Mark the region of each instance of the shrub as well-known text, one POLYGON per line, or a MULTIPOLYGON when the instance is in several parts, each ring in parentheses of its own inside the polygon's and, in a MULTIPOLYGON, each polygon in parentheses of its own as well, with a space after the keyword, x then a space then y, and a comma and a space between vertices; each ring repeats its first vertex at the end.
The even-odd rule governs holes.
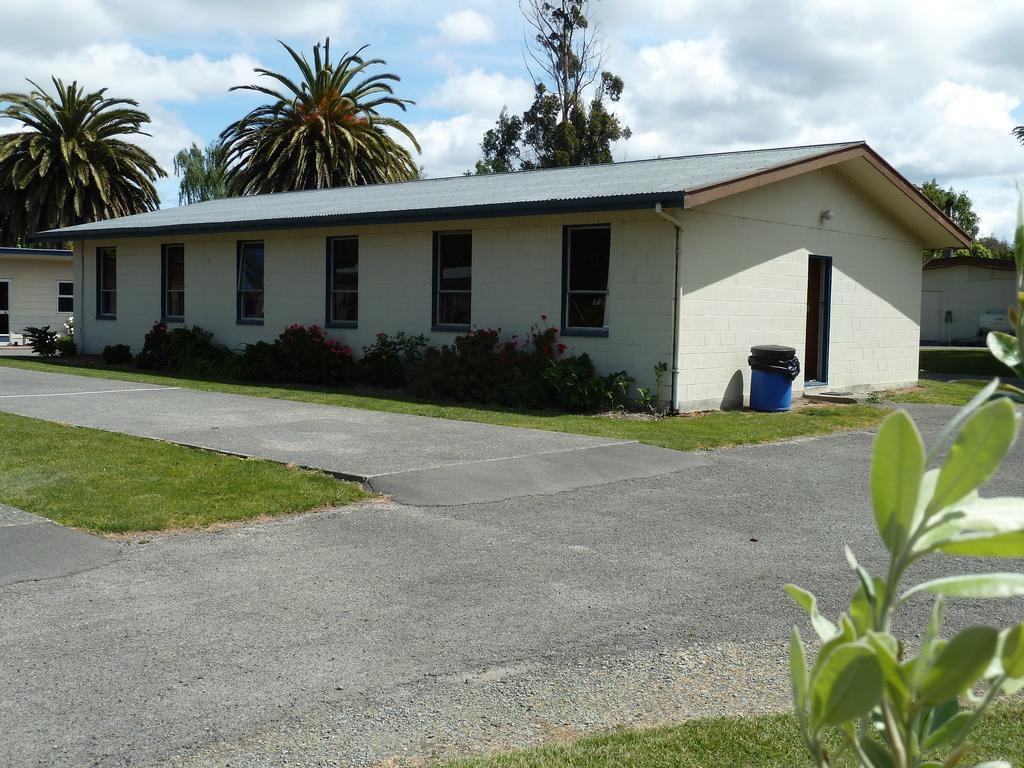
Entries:
POLYGON ((392 336, 385 333, 378 333, 373 344, 363 347, 363 353, 358 363, 357 375, 363 381, 369 384, 392 387, 409 385, 412 370, 421 362, 425 350, 428 346, 427 338, 422 335, 412 336, 400 331, 392 336))
POLYGON ((72 335, 61 335, 57 341, 57 354, 61 357, 74 357, 77 353, 77 346, 72 335))
POLYGON ((58 353, 58 334, 50 329, 49 325, 41 327, 26 327, 23 332, 25 337, 34 353, 42 357, 52 357, 58 353))
POLYGON ((225 346, 212 342, 213 334, 196 325, 189 328, 176 328, 168 332, 167 349, 167 366, 176 371, 186 375, 216 378, 236 378, 240 370, 240 357, 225 346))
POLYGON ((335 385, 347 381, 350 377, 353 366, 351 349, 337 341, 326 337, 318 325, 307 327, 296 324, 287 327, 272 344, 263 342, 247 345, 241 356, 241 372, 244 378, 251 380, 274 381, 302 384, 335 385))
POLYGON ((545 378, 555 391, 557 404, 564 409, 572 411, 585 411, 610 410, 627 404, 629 389, 633 379, 623 371, 615 372, 598 378, 588 354, 584 353, 578 356, 572 356, 553 361, 544 372, 545 378))
POLYGON ((132 362, 132 354, 129 346, 124 344, 117 344, 115 345, 108 345, 103 348, 102 355, 104 362, 109 365, 122 365, 132 362))
POLYGON ((556 406, 575 411, 592 411, 625 404, 631 379, 622 371, 600 377, 596 375, 592 362, 587 355, 560 357, 567 347, 558 341, 556 328, 535 326, 522 342, 516 336, 502 342, 499 331, 491 329, 475 330, 457 337, 451 345, 427 349, 413 377, 414 390, 420 397, 449 399, 520 407, 541 408, 556 406))
POLYGON ((167 324, 159 320, 145 336, 142 350, 135 358, 135 365, 142 369, 152 369, 163 368, 168 365, 170 338, 167 324))

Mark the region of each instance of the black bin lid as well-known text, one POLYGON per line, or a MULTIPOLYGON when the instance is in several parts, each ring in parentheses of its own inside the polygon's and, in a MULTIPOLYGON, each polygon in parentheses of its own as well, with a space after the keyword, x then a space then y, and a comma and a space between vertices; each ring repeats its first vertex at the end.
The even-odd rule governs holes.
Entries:
POLYGON ((756 345, 751 347, 751 355, 759 359, 778 360, 786 360, 795 357, 796 353, 796 349, 788 346, 774 345, 756 345))

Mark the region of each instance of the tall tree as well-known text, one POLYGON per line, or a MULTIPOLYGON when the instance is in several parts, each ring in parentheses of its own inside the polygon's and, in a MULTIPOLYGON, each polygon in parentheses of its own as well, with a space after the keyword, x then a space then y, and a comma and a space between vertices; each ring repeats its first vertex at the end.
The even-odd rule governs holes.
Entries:
POLYGON ((138 146, 119 137, 147 134, 141 128, 151 121, 134 100, 105 97, 106 89, 88 93, 74 81, 68 85, 54 76, 55 97, 31 80, 31 93, 0 93, 0 116, 20 122, 26 130, 0 136, 0 244, 16 244, 38 231, 149 211, 160 207, 154 181, 166 175, 151 155, 138 146))
POLYGON ((314 46, 312 67, 303 55, 282 43, 299 70, 299 81, 266 69, 256 69, 256 73, 276 81, 280 90, 259 85, 236 86, 230 90, 250 90, 269 96, 273 102, 257 107, 223 131, 220 137, 226 149, 227 185, 230 194, 252 194, 400 181, 418 178, 418 168, 410 152, 395 140, 387 129, 401 133, 419 152, 420 148, 412 132, 400 120, 380 114, 381 107, 396 107, 404 111, 412 101, 395 97, 391 83, 401 79, 393 73, 368 74, 369 68, 387 63, 380 59, 364 59, 361 54, 365 46, 354 53, 346 53, 336 65, 330 58, 330 39, 314 46))
POLYGON ((483 158, 475 164, 477 174, 525 169, 604 163, 612 162, 612 144, 632 134, 608 108, 607 102, 618 103, 624 89, 623 79, 603 69, 607 52, 600 38, 600 28, 588 21, 589 0, 521 0, 520 6, 528 31, 525 47, 528 70, 534 85, 534 103, 521 117, 510 115, 503 109, 494 127, 486 132, 481 143, 483 158))
POLYGON ((943 189, 934 178, 925 182, 919 187, 921 191, 958 226, 973 238, 977 236, 980 228, 979 218, 973 207, 973 202, 965 191, 955 190, 952 186, 947 189, 943 189))
POLYGON ((179 190, 179 205, 184 205, 227 197, 228 193, 226 181, 226 149, 220 141, 213 141, 204 150, 194 143, 188 148, 180 150, 173 158, 174 174, 180 177, 179 190))
POLYGON ((1024 126, 1019 126, 1013 129, 1012 134, 1024 145, 1024 126))

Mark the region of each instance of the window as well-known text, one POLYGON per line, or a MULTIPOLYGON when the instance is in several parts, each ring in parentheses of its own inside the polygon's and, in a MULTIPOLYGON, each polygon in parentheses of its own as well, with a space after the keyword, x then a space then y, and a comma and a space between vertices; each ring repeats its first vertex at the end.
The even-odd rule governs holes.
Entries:
POLYGON ((58 313, 73 313, 74 309, 74 299, 73 301, 74 291, 73 282, 69 281, 58 281, 57 286, 57 309, 58 313))
POLYGON ((606 225, 596 226, 566 227, 564 241, 563 290, 563 309, 562 320, 563 332, 585 335, 607 335, 606 315, 607 305, 610 246, 610 227, 606 225))
POLYGON ((99 247, 97 251, 97 317, 103 319, 116 319, 117 304, 116 283, 116 247, 99 247))
POLYGON ((358 237, 340 237, 328 239, 327 318, 328 325, 351 327, 355 327, 358 319, 358 237))
POLYGON ((434 234, 434 327, 442 329, 448 328, 458 330, 469 328, 471 320, 472 251, 472 237, 470 232, 439 232, 434 234))
POLYGON ((237 322, 242 323, 262 324, 264 316, 264 246, 262 241, 238 242, 237 273, 237 322))
POLYGON ((184 321, 185 309, 185 294, 184 273, 185 269, 184 245, 163 245, 161 259, 161 281, 163 289, 161 316, 164 320, 175 321, 184 321))

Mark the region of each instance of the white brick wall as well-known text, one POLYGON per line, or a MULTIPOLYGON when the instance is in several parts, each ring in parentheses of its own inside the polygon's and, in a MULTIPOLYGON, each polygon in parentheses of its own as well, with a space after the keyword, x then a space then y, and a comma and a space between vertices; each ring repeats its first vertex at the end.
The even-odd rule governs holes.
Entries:
MULTIPOLYGON (((830 168, 682 212, 684 222, 682 284, 680 308, 680 408, 685 409, 730 407, 749 396, 749 348, 756 344, 780 344, 795 347, 802 362, 805 358, 807 278, 810 254, 833 257, 829 388, 875 388, 907 385, 917 380, 921 245, 910 234, 847 182, 840 172, 830 168), (827 208, 837 212, 833 221, 821 223, 820 211, 827 208)), ((793 383, 796 393, 803 389, 803 374, 793 383)))
MULTIPOLYGON (((674 229, 650 211, 521 218, 497 218, 424 224, 259 232, 219 235, 86 241, 83 249, 76 249, 76 289, 83 300, 79 334, 88 352, 97 353, 107 344, 127 343, 137 352, 145 333, 160 316, 160 243, 185 243, 186 325, 199 325, 213 332, 216 340, 233 347, 277 336, 289 323, 324 325, 326 237, 356 234, 360 239, 359 328, 329 330, 329 334, 359 351, 380 332, 424 333, 435 343, 449 343, 457 333, 430 331, 432 291, 432 232, 438 230, 470 229, 473 233, 473 324, 479 328, 492 327, 521 337, 545 315, 553 326, 561 321, 562 225, 610 223, 611 239, 607 338, 566 337, 562 339, 575 353, 587 352, 601 371, 626 370, 644 387, 653 384, 653 367, 660 361, 671 362, 674 229), (265 242, 265 325, 251 326, 235 324, 236 241, 252 239, 265 242), (116 245, 118 262, 118 312, 116 321, 95 319, 96 247, 116 245)), ((669 397, 667 377, 662 396, 669 397)))

